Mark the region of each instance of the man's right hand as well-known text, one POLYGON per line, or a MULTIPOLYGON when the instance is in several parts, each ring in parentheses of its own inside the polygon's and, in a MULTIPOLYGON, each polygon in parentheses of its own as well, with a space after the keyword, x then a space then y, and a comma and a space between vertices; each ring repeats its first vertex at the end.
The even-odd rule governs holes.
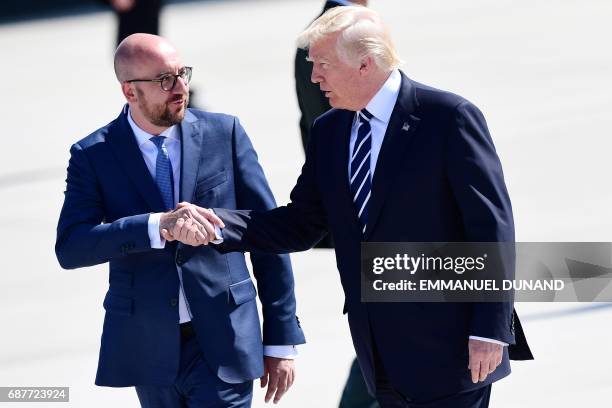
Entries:
POLYGON ((199 207, 188 203, 180 203, 175 210, 162 214, 160 218, 160 233, 162 237, 168 241, 172 241, 177 240, 185 244, 193 246, 207 245, 209 241, 215 239, 215 228, 213 224, 223 225, 222 221, 212 213, 206 217, 201 214, 199 207))

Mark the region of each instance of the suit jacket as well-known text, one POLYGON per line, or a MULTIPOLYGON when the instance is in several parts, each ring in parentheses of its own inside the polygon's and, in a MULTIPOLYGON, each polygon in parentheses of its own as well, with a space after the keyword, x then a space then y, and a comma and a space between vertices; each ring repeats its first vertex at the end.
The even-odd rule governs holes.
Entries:
MULTIPOLYGON (((243 254, 238 253, 223 255, 208 247, 195 247, 168 242, 164 249, 151 249, 148 233, 148 213, 164 211, 161 195, 147 168, 127 119, 125 108, 118 118, 72 146, 64 202, 57 229, 56 254, 62 267, 69 269, 109 262, 109 288, 104 301, 105 315, 96 384, 110 386, 153 385, 171 385, 178 372, 180 346, 178 300, 179 286, 177 267, 182 270, 184 289, 193 317, 192 321, 197 338, 209 367, 224 381, 237 384, 263 375, 263 345, 255 298, 256 289, 250 277, 243 254)), ((276 206, 252 145, 236 117, 188 109, 181 125, 181 166, 180 201, 234 208, 252 207, 262 210, 276 206)), ((251 259, 263 309, 263 341, 269 345, 287 345, 304 343, 304 337, 295 313, 294 283, 289 257, 252 252, 251 259)))
MULTIPOLYGON (((472 384, 468 368, 468 337, 472 335, 495 339, 511 344, 515 343, 513 306, 509 303, 362 303, 360 299, 360 242, 489 242, 514 240, 513 217, 500 163, 483 116, 475 106, 461 97, 414 82, 402 74, 402 84, 379 155, 373 180, 367 228, 363 236, 351 198, 348 179, 348 146, 354 112, 332 109, 315 121, 306 160, 288 205, 267 212, 215 210, 225 223, 223 251, 253 249, 280 252, 307 250, 329 227, 335 240, 337 265, 345 295, 352 338, 365 379, 372 393, 375 386, 373 348, 377 350, 387 375, 393 386, 409 398, 424 401, 484 386, 510 374, 508 351, 505 347, 502 364, 482 383, 472 384)), ((523 336, 518 336, 520 350, 527 359, 531 356, 523 336)))

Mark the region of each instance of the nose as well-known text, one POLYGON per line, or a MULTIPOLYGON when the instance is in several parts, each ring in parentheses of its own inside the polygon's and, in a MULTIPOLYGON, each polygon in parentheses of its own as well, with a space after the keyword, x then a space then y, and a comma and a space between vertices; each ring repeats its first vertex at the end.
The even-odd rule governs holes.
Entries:
POLYGON ((320 73, 319 74, 319 70, 316 65, 317 64, 313 64, 313 68, 311 76, 311 82, 315 83, 316 84, 322 82, 322 78, 323 79, 320 73))
POLYGON ((172 91, 176 93, 184 93, 188 91, 189 87, 189 85, 186 80, 181 77, 178 77, 176 81, 175 85, 172 91))

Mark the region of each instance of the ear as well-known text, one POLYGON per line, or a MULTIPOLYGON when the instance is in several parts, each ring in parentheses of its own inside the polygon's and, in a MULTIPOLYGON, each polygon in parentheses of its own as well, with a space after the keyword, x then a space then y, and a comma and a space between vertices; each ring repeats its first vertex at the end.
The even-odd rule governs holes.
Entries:
POLYGON ((132 83, 124 82, 122 82, 121 85, 122 91, 125 97, 128 102, 136 102, 137 100, 137 96, 134 87, 132 83))
POLYGON ((367 75, 374 69, 374 65, 375 63, 372 57, 371 56, 367 56, 363 58, 362 59, 360 63, 360 74, 363 75, 367 75))

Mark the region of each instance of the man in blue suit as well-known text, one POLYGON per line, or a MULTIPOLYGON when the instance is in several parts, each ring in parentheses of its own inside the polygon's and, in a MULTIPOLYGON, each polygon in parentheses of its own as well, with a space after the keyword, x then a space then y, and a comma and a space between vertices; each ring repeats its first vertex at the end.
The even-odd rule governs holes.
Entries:
MULTIPOLYGON (((309 49, 309 57, 313 62, 312 80, 318 84, 334 108, 318 118, 313 127, 305 163, 288 205, 269 211, 234 211, 214 207, 214 213, 225 222, 220 251, 260 250, 281 253, 310 249, 329 229, 333 237, 351 333, 359 362, 369 389, 383 407, 480 408, 488 406, 492 383, 510 374, 509 352, 517 359, 530 359, 531 355, 511 303, 363 303, 360 297, 360 243, 364 241, 387 242, 491 242, 514 240, 513 215, 500 163, 482 113, 471 103, 460 96, 416 83, 398 70, 399 61, 386 28, 374 11, 361 7, 348 6, 331 9, 313 23, 300 37, 299 43, 309 49)), ((209 210, 199 209, 200 214, 215 222, 209 210)), ((182 227, 176 226, 171 233, 180 235, 182 227)))
POLYGON ((236 253, 224 255, 204 245, 215 231, 210 224, 194 210, 196 204, 265 210, 276 206, 252 145, 236 117, 186 109, 191 68, 183 65, 175 48, 161 37, 147 34, 134 34, 123 41, 115 53, 115 70, 127 103, 117 118, 72 146, 64 202, 57 230, 56 253, 62 267, 69 269, 109 262, 109 288, 103 304, 106 310, 96 381, 97 385, 118 387, 135 386, 142 407, 249 407, 252 399, 252 380, 259 377, 268 388, 266 398, 278 401, 293 382, 295 345, 304 343, 304 337, 295 313, 294 283, 289 257, 282 255, 251 253, 251 260, 263 309, 263 344, 256 304, 256 289, 250 277, 243 254, 236 253), (178 242, 166 242, 160 232, 177 225, 183 229, 178 242))

